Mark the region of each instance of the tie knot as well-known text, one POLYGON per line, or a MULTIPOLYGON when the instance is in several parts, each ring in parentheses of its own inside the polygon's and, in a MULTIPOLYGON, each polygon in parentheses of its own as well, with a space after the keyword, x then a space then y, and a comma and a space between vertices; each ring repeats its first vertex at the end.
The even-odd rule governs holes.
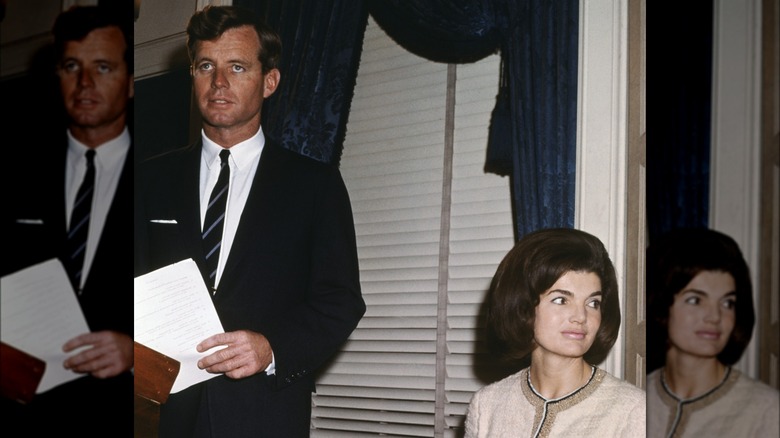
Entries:
POLYGON ((96 153, 94 149, 88 149, 90 150, 86 151, 85 156, 87 160, 88 166, 90 166, 93 164, 94 158, 94 157, 96 153))
POLYGON ((227 149, 223 149, 220 153, 221 165, 223 166, 227 164, 228 164, 228 160, 230 155, 230 151, 227 149))

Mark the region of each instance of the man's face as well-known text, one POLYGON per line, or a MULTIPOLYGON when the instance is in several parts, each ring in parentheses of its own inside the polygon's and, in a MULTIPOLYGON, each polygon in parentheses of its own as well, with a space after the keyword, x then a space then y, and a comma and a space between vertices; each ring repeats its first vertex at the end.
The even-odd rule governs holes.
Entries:
POLYGON ((251 137, 259 128, 263 99, 271 95, 276 88, 279 77, 278 70, 274 69, 264 74, 258 57, 260 50, 260 40, 252 26, 242 26, 226 30, 219 38, 209 41, 199 41, 195 46, 195 52, 192 69, 194 92, 206 131, 213 130, 245 138, 251 137))
POLYGON ((114 26, 92 30, 82 41, 66 41, 63 55, 57 70, 65 108, 71 120, 71 129, 92 130, 99 130, 112 127, 124 127, 128 100, 133 97, 133 81, 124 59, 126 45, 121 30, 114 26))

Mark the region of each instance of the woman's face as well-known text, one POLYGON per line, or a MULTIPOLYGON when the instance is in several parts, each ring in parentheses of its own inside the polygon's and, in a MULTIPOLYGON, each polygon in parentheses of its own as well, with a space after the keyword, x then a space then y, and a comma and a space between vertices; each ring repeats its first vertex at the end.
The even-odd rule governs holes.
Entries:
POLYGON ((600 278, 594 273, 569 271, 559 278, 549 289, 542 293, 535 313, 534 334, 537 352, 548 353, 564 357, 574 358, 581 357, 588 351, 593 343, 601 322, 601 305, 602 295, 600 278))
POLYGON ((686 354, 698 357, 716 357, 725 347, 735 326, 735 305, 736 301, 735 282, 732 274, 721 271, 703 271, 698 274, 674 297, 674 301, 670 309, 668 328, 671 350, 678 354, 686 354))

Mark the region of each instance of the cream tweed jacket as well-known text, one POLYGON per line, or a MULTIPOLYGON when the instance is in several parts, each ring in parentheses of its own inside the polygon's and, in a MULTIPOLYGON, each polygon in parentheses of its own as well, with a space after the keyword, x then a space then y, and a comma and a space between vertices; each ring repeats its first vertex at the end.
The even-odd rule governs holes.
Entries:
POLYGON ((474 394, 468 407, 465 438, 549 437, 646 437, 646 396, 643 390, 625 381, 618 379, 601 369, 594 367, 594 372, 586 384, 569 394, 558 399, 546 400, 534 390, 528 377, 529 368, 482 388, 474 394))

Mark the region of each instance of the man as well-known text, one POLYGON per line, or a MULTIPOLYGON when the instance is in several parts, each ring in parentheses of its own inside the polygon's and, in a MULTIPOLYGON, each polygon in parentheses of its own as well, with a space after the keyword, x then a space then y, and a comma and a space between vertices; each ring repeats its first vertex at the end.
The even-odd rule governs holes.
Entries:
POLYGON ((277 34, 242 8, 208 6, 192 16, 187 28, 194 94, 202 119, 202 138, 194 144, 149 160, 136 167, 136 276, 190 258, 197 263, 225 331, 198 342, 197 350, 206 353, 197 366, 218 376, 171 395, 161 407, 160 437, 180 436, 269 437, 308 437, 315 372, 342 346, 366 310, 361 294, 354 227, 348 194, 338 169, 284 149, 261 130, 262 101, 275 92, 281 79, 278 64, 282 47, 277 34), (211 213, 227 195, 224 215, 211 213))
POLYGON ((90 330, 66 342, 62 350, 73 353, 62 363, 64 367, 83 376, 37 395, 30 404, 19 410, 20 416, 9 416, 9 421, 24 421, 20 428, 34 436, 38 427, 73 433, 79 436, 128 436, 132 435, 133 389, 132 297, 127 266, 132 237, 128 225, 132 204, 132 142, 127 123, 129 105, 133 96, 132 53, 132 14, 97 7, 74 7, 59 15, 53 27, 57 79, 67 120, 67 129, 58 121, 40 122, 24 144, 25 160, 14 160, 21 170, 4 173, 3 247, 13 256, 3 258, 2 275, 54 258, 60 258, 70 276, 73 288, 90 330), (8 173, 23 180, 11 182, 8 173), (112 424, 114 429, 105 431, 104 424, 112 424), (80 192, 84 179, 90 182, 80 192), (80 230, 84 231, 81 239, 76 238, 80 230))

